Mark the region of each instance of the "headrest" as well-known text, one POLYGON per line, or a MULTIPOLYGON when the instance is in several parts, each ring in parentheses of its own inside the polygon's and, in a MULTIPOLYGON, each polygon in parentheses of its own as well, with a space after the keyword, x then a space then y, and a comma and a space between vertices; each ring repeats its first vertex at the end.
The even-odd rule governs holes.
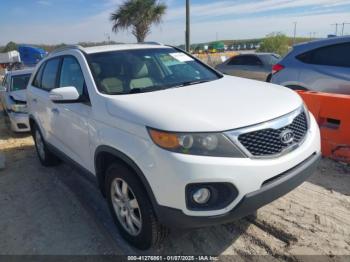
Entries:
POLYGON ((139 62, 133 63, 132 68, 132 77, 135 78, 141 78, 148 77, 149 75, 148 69, 146 63, 142 61, 137 61, 139 62))
POLYGON ((98 77, 101 73, 101 69, 100 65, 96 63, 92 63, 91 66, 92 64, 93 70, 98 77))

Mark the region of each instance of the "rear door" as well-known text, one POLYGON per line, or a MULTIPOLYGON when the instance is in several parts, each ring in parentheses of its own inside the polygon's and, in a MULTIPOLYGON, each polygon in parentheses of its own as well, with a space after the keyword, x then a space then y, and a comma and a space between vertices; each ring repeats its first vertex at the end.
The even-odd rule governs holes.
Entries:
POLYGON ((225 74, 234 76, 243 77, 244 73, 244 57, 241 55, 240 55, 232 58, 224 64, 218 67, 218 68, 221 72, 225 74))
POLYGON ((62 57, 62 63, 60 71, 58 75, 57 84, 57 88, 74 86, 78 90, 80 97, 79 101, 63 103, 55 103, 51 102, 51 115, 50 130, 52 130, 55 146, 73 160, 83 166, 91 168, 90 157, 89 123, 89 117, 91 114, 91 105, 87 91, 85 79, 78 60, 74 56, 70 55, 62 57))
POLYGON ((268 73, 272 70, 268 71, 264 65, 263 61, 257 56, 255 55, 246 55, 244 59, 245 59, 245 68, 244 66, 245 77, 248 78, 262 81, 266 81, 268 73))
POLYGON ((305 87, 311 90, 334 93, 350 94, 350 43, 342 43, 316 49, 298 56, 297 59, 303 63, 307 64, 300 73, 300 82, 304 84, 305 87))
POLYGON ((28 88, 28 99, 27 103, 34 118, 39 126, 42 133, 46 141, 51 144, 55 144, 55 140, 53 136, 52 123, 52 104, 49 98, 49 92, 57 86, 57 80, 58 70, 61 62, 61 58, 57 57, 46 61, 39 69, 34 77, 33 81, 28 88))
POLYGON ((222 71, 226 74, 247 78, 266 81, 264 80, 266 80, 265 74, 266 75, 265 69, 263 65, 263 63, 257 56, 253 55, 241 55, 234 57, 226 63, 226 64, 222 71))

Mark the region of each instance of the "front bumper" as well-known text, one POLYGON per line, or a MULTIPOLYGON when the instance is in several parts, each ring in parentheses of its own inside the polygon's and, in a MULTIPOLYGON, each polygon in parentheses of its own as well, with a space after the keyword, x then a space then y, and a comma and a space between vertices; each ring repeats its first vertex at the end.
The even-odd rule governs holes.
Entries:
POLYGON ((30 130, 29 119, 28 114, 24 113, 20 113, 10 112, 8 114, 10 120, 11 126, 11 130, 15 132, 29 132, 30 130))
POLYGON ((231 158, 208 157, 178 154, 166 151, 154 145, 149 147, 148 152, 143 154, 134 162, 138 165, 149 184, 149 191, 153 193, 153 201, 155 206, 164 207, 180 211, 186 216, 204 218, 221 216, 228 213, 236 208, 246 196, 261 189, 265 182, 280 175, 302 163, 312 155, 320 155, 320 134, 318 126, 314 118, 311 116, 310 127, 306 139, 298 148, 291 152, 280 157, 269 159, 231 158), (189 209, 186 203, 186 187, 190 184, 203 184, 217 183, 226 183, 231 184, 237 189, 238 194, 234 200, 224 207, 213 208, 209 210, 197 210, 189 209))
POLYGON ((190 216, 186 215, 180 210, 162 206, 158 206, 157 211, 158 218, 161 223, 170 227, 187 228, 195 228, 227 223, 254 213, 256 210, 286 194, 304 182, 309 177, 313 174, 321 157, 321 153, 316 153, 295 167, 279 175, 264 185, 258 190, 245 195, 241 201, 230 211, 222 215, 205 217, 201 216, 190 216))

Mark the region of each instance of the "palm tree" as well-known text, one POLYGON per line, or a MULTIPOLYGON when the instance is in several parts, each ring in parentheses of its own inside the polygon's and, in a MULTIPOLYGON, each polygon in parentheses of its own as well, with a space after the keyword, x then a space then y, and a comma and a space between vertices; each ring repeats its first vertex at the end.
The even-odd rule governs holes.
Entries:
POLYGON ((163 15, 165 14, 167 7, 165 4, 161 3, 157 0, 126 0, 116 11, 111 14, 110 19, 113 23, 112 31, 117 32, 120 30, 126 30, 131 27, 132 29, 132 34, 136 37, 138 42, 144 42, 145 39, 150 32, 150 28, 152 24, 160 24, 163 15))

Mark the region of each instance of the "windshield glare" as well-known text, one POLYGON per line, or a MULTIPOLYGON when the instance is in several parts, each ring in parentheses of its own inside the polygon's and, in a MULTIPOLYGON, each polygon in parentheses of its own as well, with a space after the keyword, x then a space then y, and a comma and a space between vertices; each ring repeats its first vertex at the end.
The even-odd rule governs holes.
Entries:
POLYGON ((100 91, 103 93, 114 95, 148 92, 204 82, 218 79, 220 76, 211 70, 184 53, 171 48, 158 48, 154 49, 148 49, 126 50, 101 53, 88 55, 89 63, 94 76, 95 81, 100 91))
POLYGON ((25 74, 27 75, 22 75, 12 76, 11 92, 12 91, 17 91, 26 89, 28 83, 31 75, 29 74, 25 74))

